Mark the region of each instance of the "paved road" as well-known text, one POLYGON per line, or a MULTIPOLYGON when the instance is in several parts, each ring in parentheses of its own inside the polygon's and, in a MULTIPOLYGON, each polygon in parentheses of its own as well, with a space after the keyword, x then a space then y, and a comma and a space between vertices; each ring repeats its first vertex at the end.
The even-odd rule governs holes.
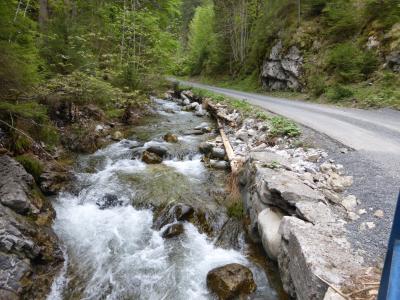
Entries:
POLYGON ((385 252, 386 242, 391 226, 391 222, 400 185, 400 112, 388 109, 372 110, 367 110, 348 108, 341 108, 333 106, 303 102, 222 88, 184 81, 179 81, 183 84, 205 89, 239 99, 245 99, 250 103, 272 112, 289 118, 315 131, 313 142, 323 148, 328 148, 331 157, 344 164, 350 175, 354 176, 355 183, 349 192, 357 196, 362 202, 360 208, 368 209, 368 214, 362 215, 359 221, 349 224, 350 234, 353 238, 353 242, 372 260, 381 259, 385 252), (360 231, 359 227, 362 222, 373 222, 377 225, 375 229, 360 231), (340 143, 354 150, 345 155, 339 153, 340 143), (378 209, 382 209, 385 213, 385 217, 381 220, 373 216, 373 212, 378 209))

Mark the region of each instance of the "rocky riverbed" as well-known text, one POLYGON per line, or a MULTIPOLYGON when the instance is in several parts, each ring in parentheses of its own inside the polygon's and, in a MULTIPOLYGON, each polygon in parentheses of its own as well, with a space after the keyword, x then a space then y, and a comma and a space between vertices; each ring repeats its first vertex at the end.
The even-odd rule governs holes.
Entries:
POLYGON ((147 117, 124 133, 126 138, 114 143, 90 155, 79 155, 74 171, 74 179, 70 187, 56 197, 53 202, 57 217, 53 226, 64 247, 65 264, 54 283, 48 299, 132 299, 214 299, 218 293, 220 299, 227 299, 224 295, 250 294, 249 299, 285 299, 276 270, 265 268, 265 263, 260 260, 252 243, 247 242, 241 221, 229 216, 226 203, 226 190, 227 164, 222 148, 214 149, 214 165, 208 160, 204 161, 199 149, 200 144, 218 136, 214 122, 200 104, 196 105, 153 99, 155 104, 152 116, 147 117), (228 269, 232 264, 240 265, 237 274, 233 276, 228 270, 209 282, 206 275, 215 268, 227 266, 228 269), (227 284, 220 290, 214 288, 213 281, 227 284))

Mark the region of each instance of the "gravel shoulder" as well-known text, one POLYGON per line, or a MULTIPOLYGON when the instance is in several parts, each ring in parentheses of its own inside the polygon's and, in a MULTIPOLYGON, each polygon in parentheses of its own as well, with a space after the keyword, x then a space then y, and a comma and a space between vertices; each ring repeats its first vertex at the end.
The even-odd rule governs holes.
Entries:
POLYGON ((356 207, 360 218, 347 224, 349 239, 369 263, 382 263, 385 254, 387 241, 390 231, 400 185, 400 112, 388 109, 372 110, 351 109, 271 97, 257 94, 247 93, 189 82, 182 82, 183 84, 205 89, 239 99, 245 99, 249 102, 271 112, 287 117, 299 123, 303 128, 303 139, 306 144, 326 150, 330 158, 343 165, 348 174, 354 177, 354 184, 346 193, 355 195, 361 203, 356 207), (383 210, 383 215, 374 215, 377 210, 383 210), (350 150, 344 153, 343 148, 350 150), (367 222, 370 226, 366 226, 367 222))

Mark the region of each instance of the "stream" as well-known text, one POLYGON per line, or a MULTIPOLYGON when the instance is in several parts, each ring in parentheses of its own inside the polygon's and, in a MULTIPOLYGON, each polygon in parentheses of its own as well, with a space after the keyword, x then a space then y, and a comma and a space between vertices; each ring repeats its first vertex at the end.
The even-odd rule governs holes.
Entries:
POLYGON ((57 215, 54 228, 64 247, 65 264, 53 285, 47 300, 71 299, 214 299, 206 287, 206 276, 211 269, 230 263, 241 263, 252 270, 258 289, 249 299, 282 299, 275 269, 267 264, 266 260, 255 246, 247 242, 243 236, 240 240, 240 249, 229 249, 217 247, 215 242, 219 232, 228 218, 226 208, 219 200, 224 191, 227 172, 206 168, 197 149, 200 143, 216 136, 216 132, 202 135, 194 135, 187 132, 205 122, 215 128, 214 121, 208 117, 196 117, 190 112, 181 111, 177 103, 156 99, 156 115, 145 118, 126 135, 130 138, 112 144, 91 155, 78 156, 74 170, 76 178, 68 191, 60 193, 53 202, 57 215), (184 203, 203 210, 210 230, 202 230, 188 222, 184 222, 184 234, 171 239, 164 239, 161 231, 153 229, 154 209, 171 203, 184 203), (148 165, 140 160, 140 153, 150 145, 162 145, 168 149, 168 155, 161 165, 148 165), (98 204, 107 194, 118 198, 119 206, 102 209, 98 204), (178 144, 165 143, 162 137, 169 132, 177 134, 179 138, 178 144))

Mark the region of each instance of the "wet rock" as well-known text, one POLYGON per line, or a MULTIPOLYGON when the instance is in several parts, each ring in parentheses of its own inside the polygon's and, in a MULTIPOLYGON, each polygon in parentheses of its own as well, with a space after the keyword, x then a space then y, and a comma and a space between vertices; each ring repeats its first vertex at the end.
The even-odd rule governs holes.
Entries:
POLYGON ((123 134, 119 131, 115 131, 112 135, 112 137, 111 135, 112 140, 117 141, 121 141, 123 138, 123 134))
POLYGON ((187 131, 183 134, 186 135, 203 135, 205 132, 204 131, 200 129, 201 130, 193 130, 187 131))
POLYGON ((225 161, 215 160, 210 160, 210 162, 209 162, 211 167, 218 170, 227 170, 231 167, 230 166, 229 162, 225 161))
POLYGON ((97 201, 96 204, 99 208, 103 210, 104 209, 120 206, 124 203, 123 202, 119 200, 117 196, 112 194, 106 194, 103 198, 97 201))
POLYGON ((156 230, 160 230, 160 229, 168 224, 172 223, 176 221, 188 221, 194 214, 194 208, 191 206, 183 204, 175 204, 177 205, 169 206, 162 210, 156 218, 153 226, 156 230))
POLYGON ((158 164, 162 163, 163 160, 162 157, 161 157, 155 153, 147 151, 144 151, 142 155, 142 161, 143 161, 148 164, 158 164))
POLYGON ((151 153, 156 154, 161 157, 164 157, 168 152, 167 148, 158 145, 154 145, 147 148, 146 151, 151 153))
POLYGON ((211 270, 207 275, 207 286, 213 293, 217 295, 218 299, 224 300, 227 299, 234 299, 235 297, 244 296, 248 295, 252 293, 256 290, 256 285, 254 281, 252 272, 246 267, 239 264, 230 264, 211 270))
POLYGON ((177 143, 178 141, 178 136, 174 134, 168 133, 165 135, 163 136, 165 137, 163 137, 166 142, 171 143, 177 143))
POLYGON ((226 221, 215 243, 216 246, 226 249, 233 249, 240 250, 241 246, 241 242, 244 238, 245 233, 243 227, 242 221, 235 218, 231 218, 227 221, 226 221))
POLYGON ((212 128, 208 125, 210 124, 203 122, 205 123, 203 123, 193 129, 197 130, 201 130, 205 133, 208 133, 212 131, 212 128))
POLYGON ((205 154, 203 155, 208 155, 212 151, 214 146, 213 145, 213 144, 206 142, 204 142, 199 145, 199 149, 200 153, 205 154))
POLYGON ((278 257, 280 249, 281 239, 281 234, 279 230, 281 222, 285 214, 276 209, 268 208, 261 212, 258 216, 258 227, 261 238, 262 243, 265 250, 270 258, 276 261, 278 257))
POLYGON ((221 148, 213 147, 210 154, 210 157, 215 159, 224 160, 226 156, 226 154, 225 150, 221 148))
POLYGON ((62 168, 62 167, 55 163, 50 162, 46 162, 43 173, 39 176, 39 186, 42 192, 46 195, 55 195, 62 190, 67 183, 72 179, 72 175, 66 170, 62 168))
POLYGON ((170 225, 163 231, 162 236, 163 238, 168 239, 173 238, 180 235, 184 233, 184 228, 183 224, 179 223, 174 224, 170 225))
POLYGON ((200 117, 204 117, 206 115, 206 111, 200 107, 200 109, 195 112, 195 116, 200 117))

